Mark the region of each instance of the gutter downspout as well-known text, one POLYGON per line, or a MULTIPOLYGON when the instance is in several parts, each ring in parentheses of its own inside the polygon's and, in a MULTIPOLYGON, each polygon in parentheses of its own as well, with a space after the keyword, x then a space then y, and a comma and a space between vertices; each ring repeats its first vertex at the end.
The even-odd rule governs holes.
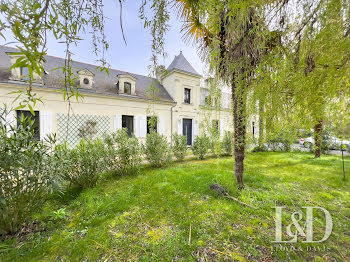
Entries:
POLYGON ((173 132, 173 108, 177 105, 176 101, 175 103, 172 107, 171 105, 171 146, 173 146, 173 136, 172 138, 173 132))

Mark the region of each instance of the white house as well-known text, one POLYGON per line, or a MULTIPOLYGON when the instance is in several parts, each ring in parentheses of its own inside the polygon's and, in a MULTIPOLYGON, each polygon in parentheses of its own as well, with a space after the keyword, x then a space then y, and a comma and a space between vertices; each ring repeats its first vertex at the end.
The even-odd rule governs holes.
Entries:
MULTIPOLYGON (((113 69, 110 69, 108 76, 105 72, 100 72, 95 65, 73 61, 72 65, 76 76, 76 85, 84 98, 78 101, 71 97, 70 102, 63 100, 63 77, 62 70, 56 68, 63 67, 64 59, 46 55, 44 66, 45 74, 41 76, 37 76, 33 91, 44 103, 37 103, 34 108, 35 112, 36 134, 38 139, 43 139, 47 134, 56 133, 59 142, 66 141, 73 147, 80 139, 86 130, 90 130, 93 136, 100 136, 105 132, 112 132, 124 127, 128 130, 129 134, 134 133, 139 139, 144 139, 149 129, 148 122, 153 112, 157 117, 156 131, 166 136, 170 142, 172 133, 184 134, 187 138, 187 144, 190 145, 203 127, 204 120, 215 123, 221 135, 233 129, 230 96, 228 92, 221 96, 221 111, 210 110, 205 106, 208 86, 201 84, 201 77, 180 52, 174 59, 165 72, 159 75, 158 79, 113 69), (152 85, 156 91, 155 100, 151 97, 149 91, 152 85)), ((18 100, 13 102, 17 95, 10 92, 22 90, 28 85, 25 80, 27 68, 9 69, 18 56, 14 54, 17 49, 0 45, 0 105, 6 104, 14 108, 18 106, 18 100)), ((15 122, 16 115, 30 113, 25 108, 17 112, 13 111, 8 117, 10 121, 15 122)))

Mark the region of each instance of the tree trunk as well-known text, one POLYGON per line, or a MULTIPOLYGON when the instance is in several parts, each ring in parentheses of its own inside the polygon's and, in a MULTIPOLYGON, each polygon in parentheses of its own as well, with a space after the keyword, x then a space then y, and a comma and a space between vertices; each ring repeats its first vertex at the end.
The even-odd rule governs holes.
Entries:
POLYGON ((315 150, 315 158, 319 158, 321 156, 322 138, 323 125, 322 120, 318 120, 317 124, 314 127, 314 132, 315 150))
POLYGON ((232 80, 232 92, 233 110, 234 132, 234 146, 235 168, 235 174, 237 181, 238 189, 243 189, 244 187, 243 177, 244 169, 245 147, 245 140, 246 130, 245 117, 246 117, 245 113, 246 109, 245 98, 244 93, 240 90, 237 89, 236 85, 234 80, 232 80))
POLYGON ((264 146, 264 103, 263 99, 260 99, 259 102, 259 131, 258 146, 261 150, 264 146))

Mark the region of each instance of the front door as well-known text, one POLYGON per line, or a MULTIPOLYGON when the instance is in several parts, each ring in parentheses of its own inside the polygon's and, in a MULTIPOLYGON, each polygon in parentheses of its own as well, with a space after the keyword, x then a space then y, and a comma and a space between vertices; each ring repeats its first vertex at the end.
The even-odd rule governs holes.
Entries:
POLYGON ((186 136, 187 141, 187 145, 189 146, 192 145, 192 119, 183 119, 183 135, 186 136))

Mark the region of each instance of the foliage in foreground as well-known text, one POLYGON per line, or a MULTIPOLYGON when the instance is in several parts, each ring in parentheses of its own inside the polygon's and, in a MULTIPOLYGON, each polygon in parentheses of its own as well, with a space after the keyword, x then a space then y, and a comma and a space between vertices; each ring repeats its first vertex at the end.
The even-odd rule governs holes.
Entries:
POLYGON ((52 162, 53 158, 49 155, 54 145, 54 138, 45 142, 37 141, 34 136, 33 121, 29 119, 22 117, 18 119, 18 128, 5 121, 7 112, 3 112, 0 116, 0 215, 0 234, 12 234, 18 231, 32 214, 42 205, 48 192, 51 192, 58 182, 58 173, 60 169, 54 168, 58 166, 52 162))
POLYGON ((222 148, 224 155, 232 155, 233 145, 233 133, 229 131, 226 131, 224 134, 223 140, 222 143, 222 148))
POLYGON ((209 141, 208 137, 204 135, 200 136, 197 136, 194 140, 192 148, 193 154, 198 157, 198 158, 202 160, 204 158, 208 151, 208 147, 209 141))
POLYGON ((108 168, 118 174, 122 175, 129 174, 138 173, 141 163, 141 147, 138 140, 135 136, 129 137, 125 128, 111 134, 106 134, 104 137, 104 141, 107 147, 108 164, 108 168))
MULTIPOLYGON (((246 189, 240 192, 235 189, 235 182, 232 178, 233 158, 212 159, 174 164, 164 169, 143 168, 138 176, 107 177, 96 187, 82 191, 79 196, 69 197, 73 193, 69 191, 64 199, 54 199, 45 205, 42 213, 35 216, 46 231, 29 234, 25 240, 19 238, 3 240, 0 247, 0 260, 9 261, 36 261, 40 260, 87 261, 105 260, 122 261, 170 261, 175 258, 181 261, 322 261, 331 258, 337 261, 348 261, 350 257, 348 230, 350 223, 346 216, 350 215, 348 208, 350 184, 348 180, 344 182, 341 177, 341 158, 337 156, 325 156, 321 159, 314 159, 310 153, 281 153, 267 152, 261 153, 247 154, 246 171, 246 189), (304 206, 322 206, 331 213, 335 225, 331 236, 325 243, 305 244, 299 242, 294 245, 295 249, 287 251, 271 250, 275 236, 275 212, 271 207, 277 205, 289 207, 285 215, 286 223, 291 223, 289 212, 302 211, 304 206), (219 196, 209 188, 214 180, 229 190, 230 195, 258 208, 254 210, 219 196), (306 248, 322 248, 316 252, 306 251, 306 248), (313 181, 312 188, 309 181, 313 181)), ((321 238, 323 216, 319 213, 314 224, 317 239, 321 238)), ((345 157, 346 172, 350 174, 350 157, 345 157)))
POLYGON ((166 137, 165 137, 154 131, 151 131, 151 133, 147 134, 145 143, 143 147, 146 158, 153 168, 154 167, 160 167, 166 165, 170 162, 171 158, 170 148, 168 143, 166 137))
POLYGON ((174 155, 178 161, 183 161, 186 155, 187 149, 186 137, 182 135, 176 133, 174 134, 173 135, 173 142, 172 151, 174 155))
POLYGON ((271 151, 275 151, 290 152, 291 150, 291 146, 293 142, 293 137, 288 134, 288 132, 280 132, 278 133, 270 133, 267 139, 267 146, 271 151))
POLYGON ((98 139, 94 140, 86 140, 82 139, 76 147, 76 148, 68 150, 65 145, 61 145, 59 150, 63 151, 62 155, 64 155, 66 163, 65 169, 62 173, 63 178, 71 183, 71 184, 80 188, 85 188, 92 187, 96 185, 100 177, 101 173, 107 169, 106 165, 107 161, 105 147, 102 141, 98 139))

